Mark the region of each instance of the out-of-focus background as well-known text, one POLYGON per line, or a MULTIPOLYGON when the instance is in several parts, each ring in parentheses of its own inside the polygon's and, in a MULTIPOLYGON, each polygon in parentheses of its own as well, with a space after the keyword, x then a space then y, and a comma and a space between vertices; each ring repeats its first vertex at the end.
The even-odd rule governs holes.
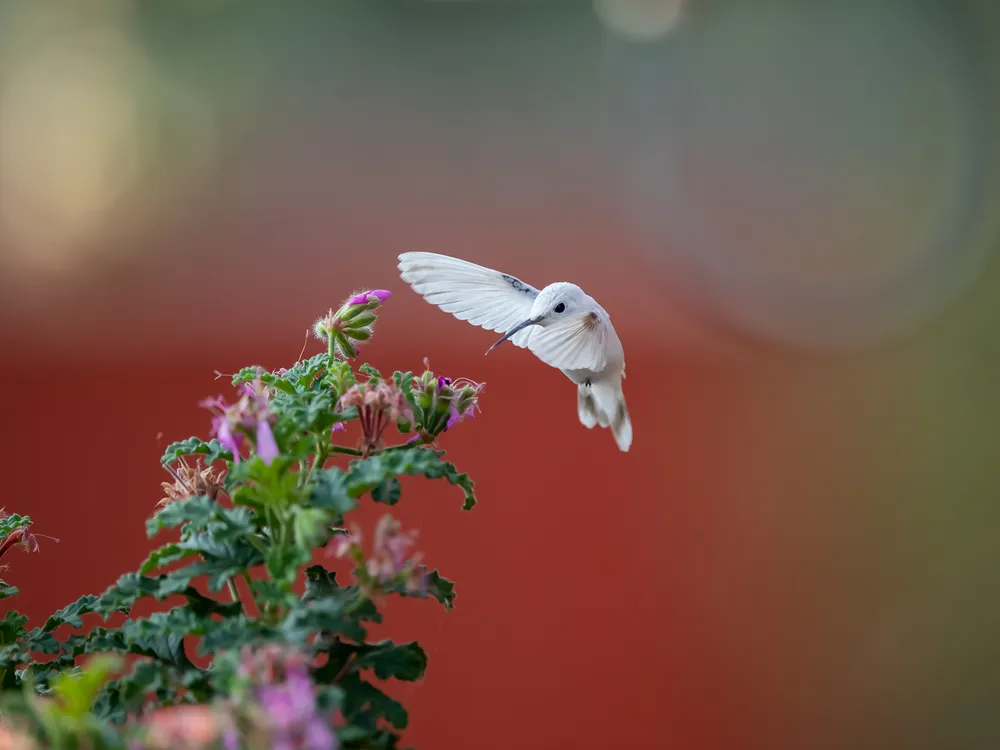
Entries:
POLYGON ((394 291, 364 356, 380 367, 419 370, 426 355, 434 369, 487 382, 482 417, 463 424, 442 445, 477 481, 481 505, 468 514, 448 489, 414 483, 398 508, 405 523, 419 525, 424 558, 458 583, 455 611, 409 600, 389 607, 386 633, 422 640, 431 658, 425 681, 393 689, 412 712, 406 742, 419 748, 977 748, 1000 747, 1000 272, 995 254, 1000 243, 1000 9, 992 0, 680 1, 248 3, 232 0, 24 2, 0 4, 0 314, 3 507, 33 516, 36 530, 61 538, 33 556, 12 553, 7 578, 23 592, 13 604, 36 620, 85 592, 100 592, 149 549, 142 525, 160 496, 158 458, 166 444, 209 429, 199 398, 230 391, 214 374, 253 364, 287 366, 299 355, 310 322, 360 287, 394 291), (608 433, 579 426, 573 390, 563 376, 511 346, 482 356, 495 337, 429 307, 397 278, 396 254, 429 249, 493 266, 537 284, 576 281, 608 309, 625 346, 635 444, 620 454, 608 433))

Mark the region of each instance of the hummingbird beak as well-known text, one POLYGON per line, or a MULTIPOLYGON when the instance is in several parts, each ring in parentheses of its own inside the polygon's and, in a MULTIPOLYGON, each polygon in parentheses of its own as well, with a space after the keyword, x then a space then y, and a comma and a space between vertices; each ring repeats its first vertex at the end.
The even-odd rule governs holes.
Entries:
POLYGON ((508 331, 504 336, 497 341, 487 350, 486 354, 487 354, 508 339, 523 329, 532 325, 536 325, 539 321, 535 319, 527 319, 508 331))

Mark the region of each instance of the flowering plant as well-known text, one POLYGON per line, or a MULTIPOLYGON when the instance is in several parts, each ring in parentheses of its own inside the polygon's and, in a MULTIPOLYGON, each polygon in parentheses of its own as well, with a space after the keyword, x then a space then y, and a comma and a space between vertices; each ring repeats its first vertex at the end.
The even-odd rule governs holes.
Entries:
MULTIPOLYGON (((169 445, 161 461, 169 476, 159 508, 146 523, 148 536, 179 528, 179 538, 154 550, 136 571, 124 575, 99 596, 87 595, 51 615, 43 625, 28 629, 27 618, 10 611, 0 624, 0 748, 234 748, 274 749, 395 748, 408 719, 406 709, 368 679, 419 680, 428 660, 418 643, 369 642, 365 623, 381 622, 380 604, 391 595, 434 599, 450 610, 455 597, 453 584, 410 552, 415 537, 387 514, 378 522, 367 550, 362 530, 344 520, 366 498, 389 507, 400 501, 402 475, 442 479, 461 490, 466 511, 475 505, 472 480, 445 459, 435 444, 441 434, 477 409, 481 386, 471 381, 398 371, 386 378, 369 365, 351 366, 390 292, 377 290, 350 296, 338 311, 328 311, 313 328, 327 350, 274 373, 250 366, 233 375, 235 402, 217 396, 201 403, 212 414, 211 439, 192 438, 169 445), (180 604, 139 618, 130 614, 137 602, 179 600, 180 604), (339 559, 354 561, 353 582, 341 582, 328 566, 339 559), (360 423, 361 437, 353 446, 344 442, 350 422, 360 423), (102 625, 85 628, 87 615, 105 618, 102 625), (389 427, 404 436, 390 445, 389 427)), ((37 551, 29 517, 12 515, 0 519, 0 556, 17 544, 37 551)), ((18 592, 0 580, 0 599, 18 592)))

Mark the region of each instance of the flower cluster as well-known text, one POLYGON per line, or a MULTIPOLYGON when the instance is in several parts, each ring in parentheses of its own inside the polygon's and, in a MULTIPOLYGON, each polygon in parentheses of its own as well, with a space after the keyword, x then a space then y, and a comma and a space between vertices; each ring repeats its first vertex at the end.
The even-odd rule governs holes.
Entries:
POLYGON ((161 483, 165 496, 159 501, 158 505, 166 505, 172 502, 194 496, 206 496, 216 500, 219 493, 224 490, 224 480, 226 473, 224 469, 220 468, 205 467, 200 458, 196 459, 195 466, 190 466, 183 457, 179 457, 176 469, 164 463, 164 468, 175 478, 172 483, 165 482, 161 483))
POLYGON ((389 290, 377 289, 354 294, 346 300, 340 309, 335 312, 331 309, 328 313, 316 321, 313 327, 314 335, 320 340, 328 343, 331 358, 338 354, 347 360, 357 356, 360 343, 369 340, 373 333, 376 316, 375 310, 387 301, 391 294, 389 290))
POLYGON ((391 423, 397 423, 401 420, 412 421, 413 415, 404 393, 392 382, 379 380, 353 386, 342 395, 338 403, 338 408, 342 410, 353 406, 357 408, 359 419, 362 429, 361 449, 365 454, 382 447, 382 435, 386 427, 391 423))
POLYGON ((257 746, 260 739, 260 747, 276 750, 336 750, 339 744, 328 717, 323 715, 318 709, 315 686, 310 676, 308 660, 299 652, 275 644, 252 651, 245 647, 238 676, 249 686, 243 707, 251 746, 257 746))
POLYGON ((280 453, 271 428, 271 422, 276 418, 270 407, 270 390, 261 380, 261 369, 258 374, 254 382, 242 384, 242 395, 238 402, 231 404, 226 403, 221 396, 204 400, 199 405, 213 411, 212 435, 218 438, 224 447, 232 452, 234 462, 240 462, 240 450, 244 435, 255 434, 255 452, 267 465, 280 453))
POLYGON ((429 368, 429 362, 425 359, 425 371, 420 378, 413 382, 414 401, 420 414, 421 431, 407 442, 433 442, 437 436, 447 431, 457 423, 467 417, 472 418, 479 409, 478 402, 479 396, 485 387, 485 383, 478 383, 466 378, 451 379, 445 376, 435 375, 429 368))
POLYGON ((361 591, 368 595, 387 590, 395 582, 402 583, 408 593, 427 593, 426 567, 419 563, 421 557, 420 552, 409 556, 409 551, 415 542, 417 530, 403 533, 401 524, 386 513, 378 522, 375 529, 371 557, 365 559, 360 530, 354 527, 350 533, 340 533, 333 542, 332 554, 337 558, 349 556, 357 561, 361 591))
POLYGON ((14 529, 0 541, 0 559, 15 545, 21 545, 26 552, 37 552, 40 550, 38 538, 46 538, 58 543, 59 539, 47 535, 30 532, 31 523, 29 517, 11 516, 6 513, 4 509, 0 508, 0 519, 9 519, 23 524, 14 529))

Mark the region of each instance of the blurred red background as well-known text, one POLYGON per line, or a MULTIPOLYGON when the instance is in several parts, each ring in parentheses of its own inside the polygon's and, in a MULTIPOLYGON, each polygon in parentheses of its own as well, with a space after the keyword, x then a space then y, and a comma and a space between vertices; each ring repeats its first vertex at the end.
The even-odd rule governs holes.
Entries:
POLYGON ((930 3, 888 11, 850 3, 824 17, 777 5, 753 21, 736 3, 689 4, 683 23, 643 45, 581 3, 512 10, 457 4, 317 10, 111 4, 103 13, 6 11, 4 34, 54 51, 44 71, 80 71, 75 97, 4 81, 0 111, 22 138, 0 158, 0 185, 27 185, 5 214, 1 317, 4 507, 32 516, 37 531, 61 538, 36 556, 12 556, 5 578, 22 589, 14 604, 35 621, 86 592, 100 593, 152 546, 142 532, 167 478, 157 461, 166 444, 210 428, 200 398, 230 391, 226 374, 251 363, 275 369, 295 361, 311 321, 356 289, 385 286, 394 293, 363 356, 381 370, 422 368, 487 382, 481 415, 444 436, 450 459, 475 479, 480 505, 466 514, 456 488, 410 479, 397 510, 405 525, 418 527, 425 560, 457 583, 456 610, 409 600, 390 604, 383 632, 423 643, 430 659, 425 681, 391 688, 411 713, 405 742, 418 748, 652 747, 695 748, 991 747, 998 743, 998 491, 1000 278, 991 254, 996 245, 994 78, 981 45, 997 27, 983 6, 930 3), (563 375, 510 346, 482 355, 495 338, 425 304, 397 278, 396 254, 429 249, 499 268, 534 284, 574 280, 608 308, 625 347, 634 448, 622 455, 607 432, 578 424, 573 389, 563 375), (869 69, 858 94, 825 59, 802 64, 795 37, 807 31, 844 54, 906 66, 925 56, 941 80, 869 69), (814 108, 818 121, 783 121, 788 132, 752 146, 755 96, 814 108), (662 117, 675 105, 711 114, 690 91, 703 91, 735 124, 726 132, 662 117), (685 225, 677 195, 710 217, 718 246, 685 225), (127 155, 139 165, 111 198, 101 193, 127 155), (715 72, 754 65, 755 95, 715 72), (103 121, 117 98, 134 104, 140 120, 103 121), (922 266, 913 236, 944 238, 922 266), (939 166, 965 157, 975 166, 946 182, 939 166), (648 175, 670 148, 682 155, 663 170, 684 180, 648 175), (880 126, 891 131, 895 152, 863 139, 880 126), (942 207, 916 194, 933 172, 942 207), (837 107, 810 99, 843 82, 837 107), (137 59, 147 68, 134 80, 114 67, 137 59), (846 152, 828 138, 859 125, 846 152), (84 60, 112 61, 89 69, 70 55, 78 37, 84 60), (45 161, 44 149, 95 159, 45 161), (94 168, 105 180, 70 180, 94 168), (45 91, 47 110, 23 91, 45 91), (874 112, 880 91, 893 105, 874 112), (815 168, 798 183, 805 156, 815 168))

